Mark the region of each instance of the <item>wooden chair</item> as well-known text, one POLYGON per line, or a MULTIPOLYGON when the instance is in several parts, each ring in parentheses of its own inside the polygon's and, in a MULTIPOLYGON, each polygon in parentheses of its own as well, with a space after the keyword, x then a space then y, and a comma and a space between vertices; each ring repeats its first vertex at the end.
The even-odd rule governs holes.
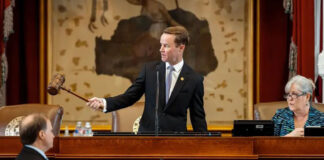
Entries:
POLYGON ((133 105, 119 110, 115 111, 115 113, 112 113, 112 119, 113 117, 112 124, 112 132, 138 132, 135 130, 132 129, 137 127, 135 126, 140 124, 137 123, 133 123, 136 121, 137 122, 139 121, 137 119, 142 115, 144 108, 144 102, 138 102, 133 105))
MULTIPOLYGON (((54 135, 58 135, 60 131, 60 127, 63 114, 63 109, 62 107, 57 105, 37 104, 19 104, 21 105, 16 105, 6 106, 0 107, 0 136, 5 136, 6 134, 6 130, 11 129, 15 129, 19 128, 19 123, 22 119, 25 116, 34 113, 42 113, 48 117, 52 123, 54 135)), ((18 132, 19 134, 19 129, 18 132)))

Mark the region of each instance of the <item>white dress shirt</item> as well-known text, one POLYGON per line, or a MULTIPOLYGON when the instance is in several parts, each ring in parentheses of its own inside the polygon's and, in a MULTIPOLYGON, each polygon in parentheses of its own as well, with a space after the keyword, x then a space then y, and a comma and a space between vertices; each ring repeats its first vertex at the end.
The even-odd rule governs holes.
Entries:
MULTIPOLYGON (((171 95, 177 80, 184 64, 184 61, 183 60, 181 61, 177 64, 173 66, 174 70, 172 73, 172 79, 170 89, 169 98, 171 95)), ((170 69, 167 68, 171 65, 167 62, 166 63, 166 68, 165 77, 165 81, 167 81, 167 78, 166 80, 168 73, 169 75, 170 69)))

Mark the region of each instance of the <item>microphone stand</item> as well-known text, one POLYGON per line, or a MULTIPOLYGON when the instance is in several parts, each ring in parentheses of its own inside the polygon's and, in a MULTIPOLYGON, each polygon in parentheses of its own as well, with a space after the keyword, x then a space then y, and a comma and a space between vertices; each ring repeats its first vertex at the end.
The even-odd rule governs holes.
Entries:
POLYGON ((156 95, 156 99, 155 114, 155 136, 158 136, 159 128, 159 121, 158 114, 159 98, 159 72, 157 69, 157 86, 156 95))

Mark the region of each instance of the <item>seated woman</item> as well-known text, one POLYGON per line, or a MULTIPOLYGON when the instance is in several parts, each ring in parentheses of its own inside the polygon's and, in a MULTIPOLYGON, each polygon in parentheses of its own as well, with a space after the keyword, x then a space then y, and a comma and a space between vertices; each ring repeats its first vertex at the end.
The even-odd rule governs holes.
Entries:
POLYGON ((286 93, 285 98, 287 99, 288 107, 282 109, 278 109, 272 119, 275 125, 274 132, 275 136, 293 136, 295 137, 304 136, 304 126, 324 126, 324 114, 316 109, 312 107, 311 103, 312 101, 312 94, 315 87, 313 81, 302 76, 298 75, 289 80, 285 87, 285 91, 286 93))

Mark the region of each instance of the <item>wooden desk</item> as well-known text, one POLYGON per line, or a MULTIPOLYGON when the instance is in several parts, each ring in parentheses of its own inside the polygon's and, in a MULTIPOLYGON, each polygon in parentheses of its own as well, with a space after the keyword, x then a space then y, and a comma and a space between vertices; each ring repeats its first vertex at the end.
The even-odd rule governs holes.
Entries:
POLYGON ((324 159, 324 137, 270 137, 265 137, 261 138, 253 138, 255 139, 254 144, 254 152, 258 155, 260 159, 265 158, 277 158, 281 159, 286 158, 306 158, 308 159, 313 158, 317 158, 324 159))
MULTIPOLYGON (((324 138, 294 138, 272 137, 248 137, 244 138, 232 137, 166 137, 132 136, 113 136, 109 137, 55 137, 54 146, 47 154, 51 159, 162 159, 248 159, 257 159, 276 158, 280 159, 287 158, 324 158, 324 138)), ((19 137, 0 137, 0 159, 13 159, 19 152, 21 148, 19 137)))
POLYGON ((107 157, 115 159, 118 158, 130 158, 151 159, 155 158, 194 159, 205 159, 231 158, 235 159, 239 158, 246 159, 255 159, 258 157, 253 154, 253 139, 245 138, 236 138, 190 137, 158 137, 126 136, 124 137, 89 137, 91 138, 82 137, 75 139, 74 137, 68 138, 64 137, 60 138, 59 149, 60 153, 55 156, 61 158, 67 158, 71 157, 80 158, 98 158, 107 157), (85 146, 85 150, 79 149, 85 146))

